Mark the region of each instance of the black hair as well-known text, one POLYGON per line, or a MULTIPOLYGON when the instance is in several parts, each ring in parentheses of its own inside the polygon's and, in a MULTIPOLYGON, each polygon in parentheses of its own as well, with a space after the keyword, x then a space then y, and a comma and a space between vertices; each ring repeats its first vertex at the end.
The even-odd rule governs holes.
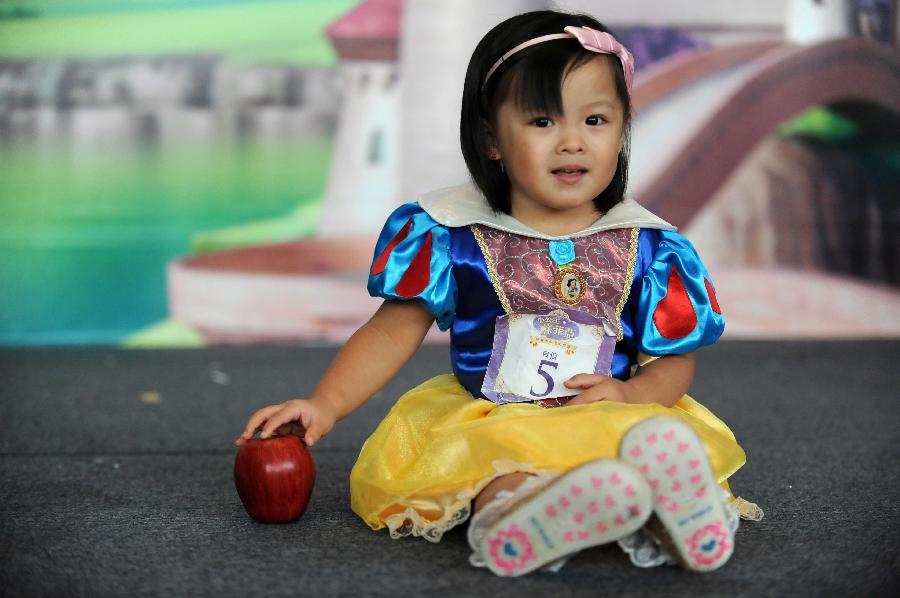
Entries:
MULTIPOLYGON (((562 33, 566 26, 587 26, 602 32, 610 31, 590 15, 543 10, 520 14, 498 24, 485 35, 474 50, 466 72, 462 101, 460 128, 461 149, 471 177, 495 212, 511 213, 510 181, 497 162, 488 157, 492 129, 500 105, 513 93, 520 109, 556 115, 562 112, 562 82, 570 71, 596 57, 598 53, 584 49, 574 38, 570 41, 540 43, 515 53, 496 70, 485 85, 484 79, 491 66, 506 52, 525 41, 547 34, 562 33)), ((624 139, 615 174, 608 187, 593 199, 598 212, 604 213, 623 200, 626 189, 631 126, 631 101, 621 63, 615 55, 599 54, 612 62, 616 89, 624 111, 623 135, 624 139)))

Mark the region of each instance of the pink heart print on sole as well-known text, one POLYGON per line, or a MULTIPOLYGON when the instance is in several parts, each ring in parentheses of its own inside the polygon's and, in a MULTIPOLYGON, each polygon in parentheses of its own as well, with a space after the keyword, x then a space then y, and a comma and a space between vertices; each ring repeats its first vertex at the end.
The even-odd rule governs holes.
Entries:
POLYGON ((642 421, 628 430, 621 442, 619 452, 622 459, 632 464, 644 475, 651 490, 654 512, 665 528, 679 553, 681 562, 694 571, 702 572, 711 571, 723 565, 733 552, 734 538, 727 523, 725 509, 714 474, 701 441, 691 427, 676 418, 661 416, 642 421))
POLYGON ((510 511, 487 531, 479 548, 483 559, 492 572, 500 576, 519 576, 539 568, 567 555, 589 547, 608 543, 628 535, 641 528, 652 512, 651 492, 640 473, 626 463, 610 458, 587 463, 572 470, 561 476, 531 499, 510 511))

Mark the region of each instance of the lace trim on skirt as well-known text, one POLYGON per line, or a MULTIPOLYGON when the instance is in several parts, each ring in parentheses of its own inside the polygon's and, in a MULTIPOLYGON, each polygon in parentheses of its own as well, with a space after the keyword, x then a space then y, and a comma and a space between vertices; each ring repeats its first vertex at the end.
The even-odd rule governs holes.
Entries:
POLYGON ((471 504, 474 498, 489 484, 495 479, 504 475, 518 472, 531 474, 539 478, 549 475, 557 476, 557 472, 536 468, 510 460, 493 460, 494 474, 476 483, 473 489, 460 492, 444 516, 436 520, 430 520, 424 517, 412 507, 407 507, 404 511, 387 516, 384 521, 392 538, 397 539, 409 536, 416 536, 421 537, 430 542, 436 543, 440 541, 444 533, 468 520, 471 514, 471 504))

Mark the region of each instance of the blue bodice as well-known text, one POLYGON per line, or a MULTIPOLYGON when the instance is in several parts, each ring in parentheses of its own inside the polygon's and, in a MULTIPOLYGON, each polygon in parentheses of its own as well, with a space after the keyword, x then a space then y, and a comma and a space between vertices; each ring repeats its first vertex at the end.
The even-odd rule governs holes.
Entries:
MULTIPOLYGON (((418 299, 434 317, 442 330, 450 329, 452 368, 459 381, 476 397, 481 396, 481 388, 492 348, 495 318, 504 313, 485 256, 470 226, 448 227, 439 224, 414 202, 400 207, 390 216, 377 243, 368 286, 371 294, 388 299, 418 299)), ((621 337, 616 346, 610 374, 620 379, 627 379, 639 353, 658 355, 686 353, 713 342, 722 334, 724 323, 708 273, 690 243, 682 236, 670 231, 646 228, 639 231, 630 287, 620 315, 621 337)))

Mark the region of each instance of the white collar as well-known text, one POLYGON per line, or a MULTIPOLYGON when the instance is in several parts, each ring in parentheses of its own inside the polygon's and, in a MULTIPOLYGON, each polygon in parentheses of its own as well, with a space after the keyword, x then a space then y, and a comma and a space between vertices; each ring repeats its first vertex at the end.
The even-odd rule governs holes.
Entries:
POLYGON ((656 216, 629 197, 617 204, 589 227, 573 234, 562 236, 551 236, 538 232, 509 215, 492 211, 483 195, 472 183, 433 191, 420 196, 417 200, 421 208, 440 224, 453 227, 482 224, 508 232, 547 240, 575 238, 605 230, 640 227, 675 231, 676 227, 656 216))

